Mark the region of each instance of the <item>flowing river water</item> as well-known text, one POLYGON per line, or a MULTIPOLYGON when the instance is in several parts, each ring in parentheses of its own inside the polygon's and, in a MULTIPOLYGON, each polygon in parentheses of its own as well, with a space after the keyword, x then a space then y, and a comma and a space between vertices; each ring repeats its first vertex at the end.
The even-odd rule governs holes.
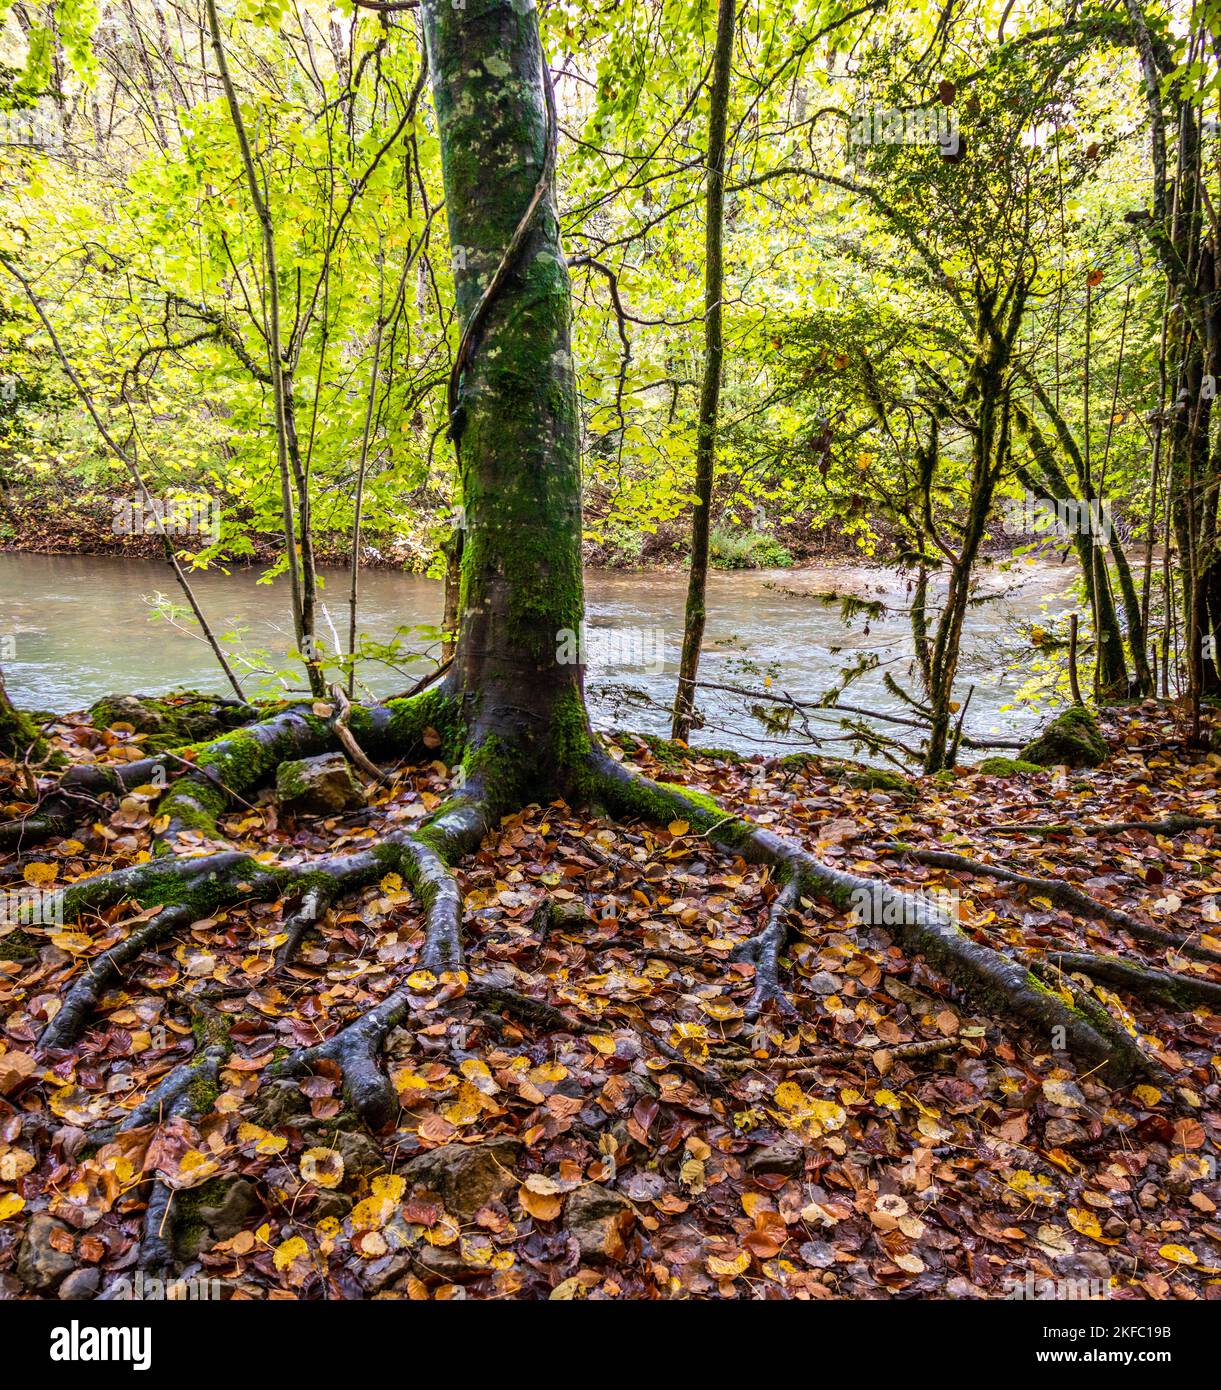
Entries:
MULTIPOLYGON (((0 639, 8 692, 19 706, 64 712, 85 707, 104 694, 131 692, 153 694, 181 688, 227 691, 209 649, 188 621, 180 627, 155 614, 159 594, 180 607, 183 598, 167 568, 154 562, 106 557, 0 554, 0 639)), ((702 681, 760 688, 764 677, 799 699, 818 700, 858 658, 872 653, 880 664, 847 686, 843 700, 884 712, 904 714, 903 703, 883 686, 883 671, 911 689, 907 580, 886 569, 839 563, 796 570, 717 572, 710 579, 702 681), (843 623, 840 606, 819 597, 832 591, 887 605, 884 614, 843 623)), ((587 622, 583 646, 596 724, 666 733, 679 652, 686 574, 589 571, 586 576, 587 622)), ((1071 568, 1046 559, 983 565, 977 604, 968 616, 959 674, 959 699, 975 685, 965 727, 976 737, 1024 738, 1046 715, 1013 702, 1016 690, 1029 678, 1036 653, 1029 640, 1029 627, 1070 606, 1071 568)), ((292 643, 286 579, 259 585, 257 569, 199 574, 192 581, 208 619, 240 657, 282 668, 292 643)), ((371 570, 361 575, 360 631, 380 642, 390 642, 397 629, 437 626, 443 609, 440 584, 391 570, 371 570)), ((771 733, 749 714, 741 696, 707 690, 700 701, 707 723, 691 742, 773 753, 810 745, 799 732, 771 733)), ((398 668, 362 666, 361 679, 378 696, 405 690, 430 668, 422 662, 402 662, 398 668)), ((324 574, 323 607, 336 631, 346 636, 348 575, 333 570, 324 574)), ((835 715, 821 715, 816 724, 829 752, 849 754, 835 715)), ((282 688, 248 668, 247 693, 281 694, 282 688)), ((421 652, 429 646, 426 633, 406 632, 403 648, 421 652)), ((332 647, 331 626, 323 615, 319 635, 332 647)), ((575 659, 577 634, 559 642, 575 659)), ((891 729, 915 743, 916 730, 891 729)))

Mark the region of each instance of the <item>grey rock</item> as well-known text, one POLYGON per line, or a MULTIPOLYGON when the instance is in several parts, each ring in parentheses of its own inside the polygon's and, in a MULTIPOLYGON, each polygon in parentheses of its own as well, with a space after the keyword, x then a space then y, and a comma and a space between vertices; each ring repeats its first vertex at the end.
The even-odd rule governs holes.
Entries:
POLYGON ((360 1130, 315 1130, 303 1131, 303 1138, 306 1147, 319 1147, 334 1150, 343 1160, 345 1185, 351 1180, 357 1180, 386 1170, 387 1164, 382 1149, 372 1137, 360 1130))
POLYGON ((201 1252, 221 1241, 228 1240, 250 1225, 260 1206, 255 1187, 243 1178, 215 1179, 221 1186, 217 1194, 195 1207, 191 1219, 182 1223, 175 1233, 175 1252, 183 1261, 197 1258, 201 1252))
POLYGON ((746 1173, 753 1175, 780 1173, 797 1177, 804 1171, 805 1157, 803 1146, 792 1138, 784 1137, 755 1149, 746 1159, 744 1165, 746 1173))
POLYGON ((577 1243, 584 1259, 594 1261, 620 1258, 624 1252, 624 1238, 635 1217, 635 1207, 620 1194, 598 1184, 591 1183, 574 1190, 568 1197, 565 1210, 565 1224, 577 1243))
POLYGON ((805 983, 805 988, 811 992, 824 996, 833 994, 842 988, 842 983, 838 977, 828 971, 820 971, 809 978, 805 983))
POLYGON ((16 1268, 17 1276, 27 1288, 35 1292, 47 1292, 55 1288, 77 1265, 72 1254, 55 1248, 51 1243, 52 1235, 57 1232, 72 1236, 69 1227, 45 1213, 37 1213, 30 1218, 17 1257, 16 1268))
POLYGON ((299 1118, 309 1114, 309 1102, 295 1081, 283 1079, 273 1081, 262 1089, 256 1101, 255 1112, 260 1123, 269 1128, 292 1123, 299 1118))
POLYGON ((410 1159, 400 1170, 410 1184, 439 1194, 447 1212, 463 1220, 471 1220, 481 1207, 498 1198, 517 1183, 513 1168, 520 1147, 517 1141, 509 1139, 494 1139, 476 1144, 449 1143, 410 1159))
POLYGON ((1088 1142, 1090 1137, 1087 1128, 1072 1119, 1051 1117, 1046 1121, 1044 1132, 1045 1141, 1051 1147, 1060 1147, 1088 1142))
POLYGON ((86 1301, 94 1298, 100 1285, 100 1270, 95 1267, 87 1267, 74 1270, 64 1280, 58 1289, 58 1297, 65 1301, 86 1301))

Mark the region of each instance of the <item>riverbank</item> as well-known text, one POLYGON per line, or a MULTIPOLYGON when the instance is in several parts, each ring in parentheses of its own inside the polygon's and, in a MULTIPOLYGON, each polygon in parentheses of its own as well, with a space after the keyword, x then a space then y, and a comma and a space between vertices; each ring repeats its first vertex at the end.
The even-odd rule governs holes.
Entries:
MULTIPOLYGON (((133 527, 130 499, 105 493, 65 492, 52 488, 11 487, 0 492, 0 553, 121 557, 160 561, 163 553, 161 534, 153 527, 133 527)), ((856 564, 868 563, 871 557, 845 539, 839 525, 801 518, 756 528, 739 527, 721 518, 712 535, 712 566, 721 570, 785 568, 843 560, 856 564)), ((439 573, 439 546, 444 535, 446 508, 434 497, 420 497, 414 521, 393 532, 365 526, 361 568, 404 571, 419 575, 439 573)), ((686 568, 690 518, 683 517, 658 525, 654 531, 608 536, 594 530, 582 549, 589 567, 661 573, 686 568)), ((242 552, 220 556, 226 567, 263 567, 273 564, 283 548, 279 533, 254 530, 250 518, 242 518, 242 552)), ((327 531, 324 521, 315 521, 314 551, 319 564, 342 568, 350 564, 351 536, 347 530, 327 531)), ((191 530, 176 535, 173 521, 167 526, 177 550, 191 556, 210 543, 210 535, 197 533, 198 514, 190 514, 191 530)), ((879 556, 888 551, 884 538, 878 546, 879 556)))

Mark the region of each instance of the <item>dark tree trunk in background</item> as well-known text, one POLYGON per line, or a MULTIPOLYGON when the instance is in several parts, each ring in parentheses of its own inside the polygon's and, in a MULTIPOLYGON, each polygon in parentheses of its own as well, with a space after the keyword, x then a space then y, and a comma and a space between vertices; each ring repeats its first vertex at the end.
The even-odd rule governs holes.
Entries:
POLYGON ((709 542, 723 358, 723 248, 725 149, 732 52, 734 38, 735 0, 719 0, 711 95, 707 165, 705 297, 705 352, 699 411, 691 553, 681 661, 672 724, 673 737, 686 740, 692 727, 700 651, 705 628, 709 542))

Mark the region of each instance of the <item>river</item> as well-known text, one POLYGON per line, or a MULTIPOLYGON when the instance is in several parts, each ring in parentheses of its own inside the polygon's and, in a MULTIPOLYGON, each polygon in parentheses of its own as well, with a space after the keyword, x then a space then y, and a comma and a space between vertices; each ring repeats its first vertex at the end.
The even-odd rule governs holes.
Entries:
MULTIPOLYGON (((21 706, 67 712, 115 692, 161 693, 175 688, 228 689, 203 639, 153 613, 160 595, 180 606, 183 598, 167 568, 154 562, 106 557, 0 554, 0 634, 8 693, 21 706)), ((860 657, 872 653, 880 664, 850 685, 843 699, 884 712, 903 713, 903 705, 881 682, 885 670, 910 689, 906 580, 890 570, 847 564, 793 570, 716 572, 710 581, 702 680, 757 688, 771 674, 773 689, 816 700, 860 657), (867 623, 861 615, 846 627, 837 604, 825 604, 818 595, 833 591, 884 604, 888 610, 867 623)), ((686 574, 591 571, 586 574, 588 683, 595 723, 661 733, 669 728, 664 706, 672 698, 686 586, 686 574)), ((960 667, 960 699, 974 683, 966 729, 975 736, 1022 737, 1038 726, 1045 714, 1011 704, 1035 653, 1021 631, 1067 606, 1072 569, 1043 559, 984 565, 979 590, 991 600, 971 609, 960 667)), ((234 653, 257 665, 262 651, 281 665, 291 643, 286 579, 259 585, 257 570, 201 573, 192 582, 217 633, 232 633, 234 653)), ((396 571, 371 569, 361 577, 361 631, 387 643, 399 628, 439 624, 442 598, 439 583, 396 571)), ((774 752, 809 744, 801 736, 770 734, 746 712, 740 697, 709 691, 700 699, 708 721, 692 742, 774 752)), ((363 678, 378 696, 404 690, 429 668, 415 663, 369 669, 363 678)), ((338 631, 346 634, 347 574, 326 571, 322 603, 338 631)), ((251 667, 246 682, 249 694, 279 692, 251 667)), ((839 733, 834 715, 818 722, 828 739, 839 733)), ((404 641, 414 651, 428 643, 416 632, 404 641)), ((843 742, 828 741, 827 752, 851 753, 843 742)), ((326 641, 330 628, 324 615, 319 634, 326 641)), ((576 655, 576 633, 566 647, 576 655)))

